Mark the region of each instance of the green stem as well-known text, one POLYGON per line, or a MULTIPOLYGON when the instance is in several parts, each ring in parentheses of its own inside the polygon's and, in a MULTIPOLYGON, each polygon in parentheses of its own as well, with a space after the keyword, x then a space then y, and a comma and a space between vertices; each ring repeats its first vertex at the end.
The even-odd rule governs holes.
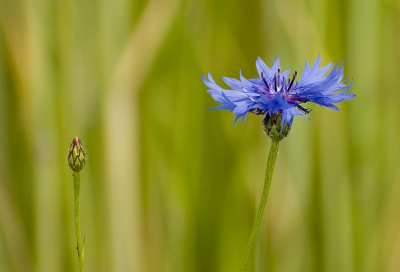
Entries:
POLYGON ((266 170, 265 179, 262 196, 261 199, 256 217, 251 233, 245 253, 242 263, 241 267, 240 272, 244 272, 246 267, 247 261, 250 253, 253 247, 255 239, 257 235, 259 227, 265 206, 267 199, 270 187, 273 172, 278 152, 279 145, 279 141, 272 140, 270 149, 268 159, 266 170))
POLYGON ((84 249, 82 245, 80 233, 80 223, 79 216, 80 206, 79 202, 80 198, 80 174, 79 172, 75 172, 73 173, 74 181, 74 191, 75 221, 76 235, 77 243, 77 247, 79 262, 80 272, 83 272, 83 267, 84 249))

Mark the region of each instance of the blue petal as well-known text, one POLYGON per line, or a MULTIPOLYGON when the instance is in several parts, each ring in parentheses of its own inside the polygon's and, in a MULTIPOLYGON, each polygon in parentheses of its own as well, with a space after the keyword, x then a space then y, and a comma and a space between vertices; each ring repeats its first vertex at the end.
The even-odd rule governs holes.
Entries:
POLYGON ((289 108, 282 110, 282 118, 284 122, 281 123, 281 128, 283 128, 284 123, 287 123, 290 127, 292 126, 292 122, 294 117, 300 115, 308 119, 309 119, 305 114, 296 108, 294 107, 290 107, 292 108, 289 108))
POLYGON ((225 104, 221 105, 211 108, 205 109, 208 110, 229 110, 231 112, 233 111, 236 106, 236 105, 232 103, 233 104, 225 104))
POLYGON ((281 73, 281 79, 282 77, 282 81, 284 77, 285 81, 287 81, 290 71, 290 69, 287 70, 281 73))
POLYGON ((272 79, 274 74, 273 74, 271 70, 263 61, 259 56, 258 59, 256 61, 256 66, 258 73, 261 79, 264 75, 264 78, 268 81, 272 79))
POLYGON ((255 102, 248 100, 249 101, 244 101, 236 103, 235 104, 237 105, 235 109, 234 110, 234 114, 237 115, 242 115, 246 113, 250 110, 253 109, 255 102))
POLYGON ((231 78, 226 77, 222 77, 222 80, 231 88, 236 90, 243 91, 242 88, 243 84, 239 80, 231 78))
POLYGON ((278 73, 278 69, 280 69, 279 57, 278 56, 272 66, 271 70, 272 74, 272 78, 274 74, 278 73))
POLYGON ((280 93, 278 93, 273 96, 275 97, 270 98, 264 95, 260 95, 261 101, 265 106, 269 113, 269 114, 273 114, 281 110, 287 109, 295 106, 292 104, 290 104, 283 99, 280 93))
POLYGON ((260 88, 264 88, 266 87, 264 81, 260 78, 256 78, 252 79, 248 79, 249 82, 260 88))
POLYGON ((205 85, 210 88, 212 89, 221 90, 225 90, 221 88, 213 79, 210 72, 209 74, 208 72, 208 79, 209 79, 208 81, 204 75, 202 75, 202 79, 205 85))
POLYGON ((226 99, 223 97, 227 97, 230 101, 235 102, 245 100, 250 100, 249 98, 249 94, 243 93, 237 91, 233 91, 225 90, 224 91, 218 90, 212 89, 214 90, 208 90, 207 92, 211 94, 211 95, 217 102, 222 103, 226 99))
POLYGON ((243 87, 246 90, 244 91, 250 92, 254 92, 253 89, 254 84, 245 78, 243 76, 240 70, 240 79, 242 83, 243 87))
POLYGON ((271 104, 272 98, 270 98, 267 96, 262 94, 261 96, 260 94, 260 97, 262 104, 266 106, 269 105, 270 102, 271 104))
POLYGON ((233 111, 235 109, 236 105, 222 92, 221 94, 221 98, 218 98, 220 99, 216 101, 222 104, 222 105, 208 109, 209 110, 219 110, 217 109, 233 111))
POLYGON ((335 111, 339 111, 339 108, 336 106, 332 104, 328 104, 324 105, 324 106, 329 108, 335 111))
POLYGON ((308 62, 306 61, 304 69, 301 76, 301 80, 299 82, 297 86, 299 88, 311 88, 315 86, 317 84, 325 80, 324 74, 329 71, 330 67, 331 67, 332 63, 327 64, 327 65, 320 69, 319 69, 321 62, 320 54, 313 65, 310 70, 309 67, 308 62))
POLYGON ((237 121, 238 120, 241 118, 242 118, 242 125, 244 122, 245 118, 247 114, 247 111, 245 114, 241 115, 237 115, 234 120, 233 124, 235 124, 237 121))

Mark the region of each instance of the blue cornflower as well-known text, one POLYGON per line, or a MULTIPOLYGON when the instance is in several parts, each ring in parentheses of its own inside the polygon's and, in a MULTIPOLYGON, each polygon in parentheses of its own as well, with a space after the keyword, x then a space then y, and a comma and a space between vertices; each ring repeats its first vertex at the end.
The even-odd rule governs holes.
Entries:
POLYGON ((294 73, 292 79, 288 79, 289 74, 289 70, 281 72, 280 67, 279 58, 276 59, 271 69, 259 58, 256 62, 256 65, 260 78, 250 79, 244 78, 240 71, 240 81, 232 78, 222 77, 223 81, 234 90, 226 90, 217 85, 209 72, 208 79, 203 75, 203 82, 210 88, 208 91, 214 99, 222 104, 209 110, 223 109, 233 111, 236 116, 234 123, 241 118, 243 123, 246 115, 250 112, 258 115, 263 114, 268 118, 277 112, 281 117, 283 121, 281 124, 281 129, 286 124, 290 127, 292 126, 293 118, 298 115, 305 116, 311 111, 300 104, 307 102, 313 102, 321 106, 324 106, 336 111, 340 110, 333 104, 354 98, 354 94, 346 93, 353 83, 346 85, 343 79, 343 63, 339 69, 337 63, 327 76, 324 76, 332 66, 332 62, 320 69, 321 60, 320 54, 310 69, 308 61, 305 61, 305 65, 300 81, 296 82, 297 72, 294 73))

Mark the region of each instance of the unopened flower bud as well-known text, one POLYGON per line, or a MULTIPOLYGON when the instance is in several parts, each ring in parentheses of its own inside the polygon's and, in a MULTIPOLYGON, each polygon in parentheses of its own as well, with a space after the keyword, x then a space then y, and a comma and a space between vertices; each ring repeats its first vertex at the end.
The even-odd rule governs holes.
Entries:
POLYGON ((282 125, 283 121, 281 117, 282 115, 280 111, 276 113, 271 115, 267 114, 266 115, 262 122, 263 129, 265 134, 269 136, 272 140, 276 141, 280 141, 286 137, 287 137, 289 133, 291 128, 289 124, 285 123, 282 125))
POLYGON ((86 158, 86 153, 81 142, 78 137, 75 137, 72 141, 70 145, 67 159, 70 167, 74 172, 78 172, 82 169, 85 164, 86 158))

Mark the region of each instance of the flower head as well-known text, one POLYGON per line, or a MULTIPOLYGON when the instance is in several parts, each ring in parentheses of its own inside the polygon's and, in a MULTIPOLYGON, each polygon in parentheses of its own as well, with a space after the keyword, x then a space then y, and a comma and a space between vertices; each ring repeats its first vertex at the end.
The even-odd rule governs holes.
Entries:
POLYGON ((87 159, 85 149, 84 151, 83 145, 79 138, 75 137, 72 141, 69 148, 67 160, 70 167, 74 172, 78 172, 82 169, 85 164, 86 160, 87 159))
POLYGON ((270 69, 259 57, 255 64, 260 78, 250 79, 244 78, 240 71, 240 80, 224 77, 222 77, 223 81, 234 90, 227 90, 220 87, 213 79, 209 72, 208 79, 203 75, 203 82, 210 88, 208 91, 215 100, 222 104, 218 106, 210 109, 211 110, 221 109, 233 111, 236 116, 234 123, 241 118, 243 123, 245 117, 249 112, 260 115, 266 115, 267 119, 277 113, 283 120, 280 124, 283 130, 285 123, 291 128, 294 116, 300 115, 305 117, 311 110, 303 107, 302 104, 306 102, 312 102, 330 108, 336 111, 340 110, 334 104, 354 98, 354 94, 346 93, 353 83, 346 85, 343 79, 343 62, 339 69, 337 62, 329 73, 324 77, 331 67, 332 63, 320 68, 321 60, 319 55, 311 68, 306 60, 305 65, 300 81, 296 81, 297 75, 296 71, 290 79, 289 77, 289 70, 282 72, 280 68, 279 58, 277 58, 270 69))

